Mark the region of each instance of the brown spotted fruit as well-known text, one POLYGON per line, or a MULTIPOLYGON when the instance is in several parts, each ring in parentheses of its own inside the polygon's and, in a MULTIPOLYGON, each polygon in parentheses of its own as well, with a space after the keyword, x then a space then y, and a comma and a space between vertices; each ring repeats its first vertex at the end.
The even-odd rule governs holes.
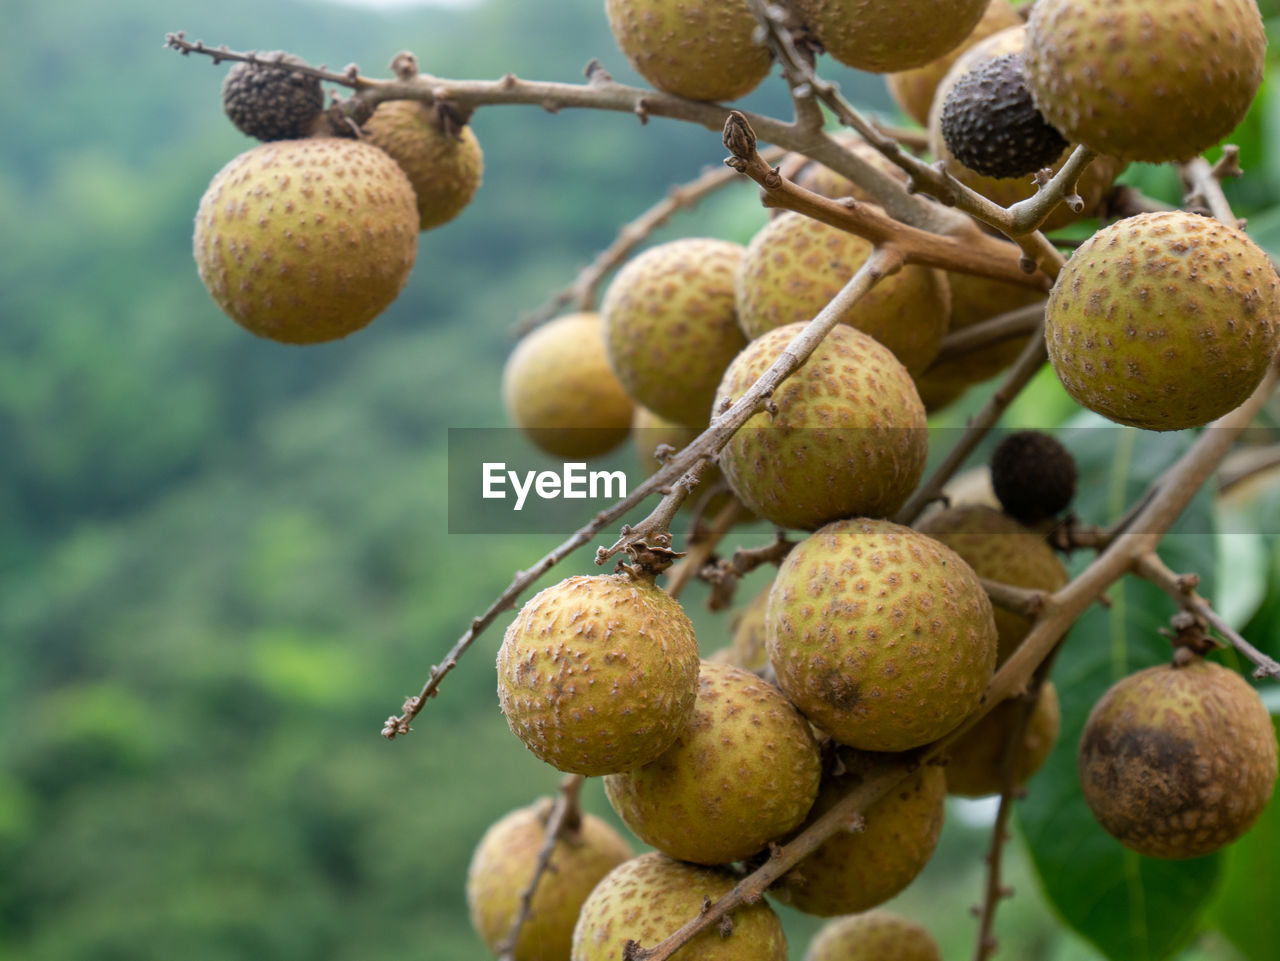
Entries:
POLYGON ((1239 230, 1212 218, 1179 211, 1136 215, 1099 230, 1076 251, 1056 280, 1046 308, 1045 333, 1050 361, 1067 392, 1080 403, 1114 421, 1151 430, 1175 430, 1203 425, 1240 405, 1259 384, 1280 342, 1280 283, 1266 253, 1239 230))
POLYGON ((693 717, 669 749, 650 763, 604 778, 608 799, 624 822, 642 841, 679 860, 708 865, 743 860, 800 825, 816 798, 821 771, 819 749, 808 723, 777 688, 743 669, 706 660, 701 665, 698 694, 693 717))
POLYGON ((817 36, 828 54, 845 65, 875 73, 888 73, 925 65, 959 46, 978 24, 987 5, 986 0, 797 0, 796 11, 817 36))
MULTIPOLYGON (((584 904, 574 931, 570 961, 619 961, 629 940, 650 948, 699 914, 708 900, 713 902, 731 891, 739 878, 726 869, 685 864, 653 851, 621 864, 600 881, 584 904)), ((776 912, 761 898, 752 903, 744 904, 728 913, 728 924, 709 926, 679 950, 683 961, 784 961, 787 957, 785 934, 776 912)))
POLYGON ((744 249, 740 244, 708 238, 686 238, 652 247, 627 263, 611 281, 601 304, 608 358, 621 383, 636 402, 666 419, 689 427, 704 427, 710 420, 713 396, 726 367, 747 342, 738 325, 734 301, 734 277, 744 249))
POLYGON ((728 646, 717 651, 712 656, 713 660, 732 665, 762 676, 770 670, 765 642, 765 617, 770 587, 767 586, 736 614, 731 622, 731 640, 728 646))
POLYGON ((1007 28, 1022 25, 1023 21, 1017 9, 1007 0, 992 0, 987 5, 978 23, 961 44, 942 56, 920 67, 890 74, 885 78, 889 93, 901 109, 921 125, 927 125, 929 112, 937 87, 952 65, 965 51, 987 37, 1007 28))
MULTIPOLYGON (((1067 570, 1041 534, 1032 531, 998 510, 981 505, 964 505, 947 508, 926 516, 917 525, 918 530, 952 549, 981 577, 1027 589, 1052 593, 1068 583, 1067 570)), ((993 607, 998 637, 997 666, 1003 663, 1022 641, 1033 623, 1028 617, 1001 607, 993 607)))
POLYGON ((598 313, 579 313, 562 316, 532 331, 519 342, 505 364, 502 379, 503 402, 508 418, 538 447, 556 457, 592 457, 605 453, 624 441, 631 430, 634 406, 609 366, 604 348, 603 329, 598 313))
MULTIPOLYGON (((742 329, 752 339, 778 327, 814 318, 850 280, 874 249, 870 241, 795 212, 788 212, 770 220, 752 239, 738 267, 735 283, 736 309, 742 329)), ((877 283, 842 314, 841 322, 865 332, 890 349, 911 374, 920 373, 937 354, 950 319, 950 293, 943 271, 919 266, 907 266, 877 283)))
POLYGON ((1190 160, 1228 135, 1243 119, 1261 83, 1265 64, 1266 35, 1256 0, 1045 0, 1036 4, 1028 24, 1027 75, 1037 105, 1048 121, 1072 140, 1125 160, 1154 162, 1190 160))
MULTIPOLYGON (((580 908, 596 884, 612 869, 632 857, 630 845, 606 822, 590 814, 582 814, 575 823, 568 824, 552 848, 545 872, 541 876, 511 956, 514 961, 561 961, 568 956, 574 927, 580 908)), ((546 838, 546 826, 553 806, 550 798, 543 798, 533 804, 510 812, 489 827, 474 851, 467 874, 466 893, 472 926, 495 956, 499 954, 521 909, 522 895, 532 879, 546 838)))
POLYGON ((406 282, 417 254, 418 214, 414 192, 404 172, 384 151, 360 141, 330 137, 266 142, 234 158, 214 176, 196 213, 193 248, 199 276, 215 302, 234 320, 254 334, 285 343, 306 344, 339 339, 367 325, 395 299, 406 282))
POLYGON ((1012 786, 1021 786, 1041 768, 1056 743, 1061 721, 1059 700, 1052 682, 1045 682, 1024 723, 1020 717, 1027 707, 1017 699, 1007 700, 998 705, 947 748, 946 776, 948 793, 968 797, 980 797, 1001 793, 1004 789, 1007 742, 1012 725, 1022 724, 1022 735, 1014 746, 1008 771, 1012 786))
POLYGON ((499 701, 511 729, 536 756, 562 771, 586 775, 603 775, 627 770, 653 760, 669 748, 692 718, 696 696, 699 661, 693 627, 678 602, 647 579, 620 574, 570 577, 527 600, 507 630, 497 658, 499 701))
MULTIPOLYGON (((785 903, 805 913, 822 916, 857 913, 875 907, 904 890, 921 871, 935 851, 945 817, 946 782, 942 767, 928 764, 911 775, 866 809, 865 814, 838 831, 785 875, 772 891, 785 903)), ((839 751, 839 767, 828 767, 807 824, 814 822, 875 773, 885 759, 865 752, 839 751)))
MULTIPOLYGON (((800 368, 773 395, 776 412, 758 412, 732 437, 720 455, 720 466, 733 491, 749 510, 779 526, 812 529, 834 519, 854 515, 885 516, 901 507, 923 473, 927 450, 927 428, 924 409, 909 374, 889 350, 861 331, 837 324, 800 368)), ((805 325, 798 323, 771 330, 749 344, 726 371, 715 401, 735 401, 768 369, 805 325)))
POLYGON ((922 925, 906 917, 884 910, 877 909, 831 921, 821 928, 810 943, 804 961, 943 961, 937 942, 922 925))
POLYGON ((368 141, 388 153, 404 170, 413 186, 417 200, 420 230, 427 230, 451 221, 469 204, 481 184, 483 173, 483 154, 470 124, 456 130, 443 124, 439 114, 416 101, 394 100, 380 104, 363 128, 368 141))
POLYGON ((972 568, 955 552, 937 540, 888 521, 857 519, 830 523, 797 545, 782 563, 771 591, 766 617, 766 644, 781 690, 818 727, 842 744, 877 752, 901 751, 925 744, 949 732, 977 707, 995 667, 997 635, 991 604, 972 568))
POLYGON ((770 71, 771 57, 768 48, 756 38, 757 23, 748 6, 740 0, 606 0, 605 7, 610 27, 618 45, 636 70, 657 89, 690 99, 707 101, 734 100, 753 90, 770 71))
POLYGON ((1180 859, 1210 854, 1237 839, 1250 828, 1270 799, 1277 776, 1277 740, 1273 722, 1257 693, 1238 673, 1197 657, 1185 666, 1156 666, 1128 676, 1111 687, 1089 714, 1079 745, 1078 771, 1084 796, 1097 822, 1126 847, 1153 858, 1180 859))

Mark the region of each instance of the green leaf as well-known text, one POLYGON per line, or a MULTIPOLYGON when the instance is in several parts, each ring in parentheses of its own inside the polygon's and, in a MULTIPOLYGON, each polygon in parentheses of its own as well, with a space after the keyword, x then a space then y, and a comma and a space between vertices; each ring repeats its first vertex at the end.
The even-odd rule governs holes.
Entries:
MULTIPOLYGON (((1215 890, 1221 869, 1219 856, 1177 862, 1148 859, 1127 850, 1095 823, 1081 794, 1076 771, 1076 749, 1088 712, 1109 686, 1133 671, 1169 660, 1172 648, 1160 633, 1175 609, 1160 589, 1129 576, 1109 590, 1110 608, 1095 604, 1074 625, 1052 674, 1063 706, 1062 734, 1046 765, 1030 783, 1027 800, 1019 805, 1020 820, 1044 893, 1065 921, 1109 958, 1127 961, 1159 961, 1172 956, 1191 939, 1215 890)), ((1075 507, 1084 520, 1104 524, 1116 519, 1195 439, 1188 433, 1158 434, 1107 425, 1094 417, 1084 417, 1061 437, 1077 458, 1082 478, 1108 481, 1083 484, 1075 507)), ((1212 597, 1216 559, 1212 497, 1203 490, 1161 544, 1160 555, 1174 571, 1200 573, 1203 591, 1212 597)), ((1092 557, 1072 559, 1077 570, 1092 557)))
MULTIPOLYGON (((1276 947, 1280 940, 1280 919, 1275 910, 1280 901, 1280 802, 1274 797, 1252 829, 1226 851, 1227 868, 1221 894, 1212 908, 1211 917, 1219 929, 1249 961, 1270 961, 1275 958, 1276 947)), ((1274 719, 1280 736, 1280 718, 1274 719)))

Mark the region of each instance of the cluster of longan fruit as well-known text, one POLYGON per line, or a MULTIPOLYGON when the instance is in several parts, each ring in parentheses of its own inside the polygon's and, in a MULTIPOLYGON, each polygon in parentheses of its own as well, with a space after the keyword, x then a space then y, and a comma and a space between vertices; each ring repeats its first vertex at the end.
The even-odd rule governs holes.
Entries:
MULTIPOLYGON (((997 454, 993 477, 1002 506, 954 506, 926 515, 912 528, 891 521, 920 482, 928 453, 926 415, 1013 363, 1026 337, 938 361, 944 336, 1040 299, 1035 289, 912 265, 877 283, 721 452, 714 465, 745 516, 804 533, 765 592, 747 607, 728 646, 704 658, 682 606, 642 570, 568 578, 529 599, 508 629, 498 656, 498 700, 511 728, 536 756, 564 772, 603 777, 610 804, 652 853, 640 855, 599 819, 583 814, 557 842, 513 952, 517 961, 619 959, 628 940, 651 946, 733 888, 740 875, 811 824, 891 758, 949 737, 979 712, 989 681, 1031 629, 1027 617, 992 606, 981 579, 1052 593, 1068 578, 1045 536, 1069 504, 1075 474, 1068 455, 1046 437, 1014 435, 997 454)), ((1006 0, 794 0, 810 46, 851 67, 884 74, 902 110, 927 127, 933 155, 951 176, 1004 206, 1024 199, 1081 144, 1097 154, 1075 188, 1081 201, 1052 212, 1046 230, 1095 214, 1126 163, 1184 161, 1214 145, 1243 119, 1262 78, 1265 35, 1253 0, 1039 0, 1028 20, 1006 0)), ((195 251, 201 277, 220 307, 252 332, 295 344, 331 340, 364 326, 397 296, 413 264, 417 232, 455 217, 480 183, 481 153, 466 124, 410 101, 382 103, 352 138, 326 114, 316 79, 283 55, 232 69, 223 92, 228 115, 263 141, 216 175, 196 215, 195 251)), ((509 418, 554 456, 594 457, 635 436, 681 448, 750 387, 869 257, 871 243, 795 213, 778 214, 745 245, 700 236, 650 247, 619 269, 596 311, 563 316, 526 335, 507 362, 502 389, 509 418)), ((1196 428, 1239 406, 1259 385, 1280 341, 1280 283, 1266 255, 1236 226, 1180 210, 1133 216, 1100 229, 1074 252, 1047 297, 1044 334, 1051 363, 1071 396, 1111 420, 1152 430, 1196 428)), ((1128 847, 1155 858, 1200 857, 1242 836, 1268 802, 1277 774, 1276 734, 1256 692, 1237 674, 1194 655, 1120 680, 1093 709, 1078 751, 1082 790, 1099 823, 1128 847)), ((1000 703, 945 748, 946 765, 925 764, 784 875, 768 893, 807 913, 842 917, 812 943, 809 959, 938 957, 920 925, 873 909, 908 886, 934 852, 948 794, 997 794, 1033 775, 1058 736, 1058 692, 1046 681, 1031 702, 1000 703)), ((731 100, 750 92, 772 68, 756 19, 745 0, 605 0, 620 49, 655 88, 693 100, 731 100)), ((511 929, 545 835, 551 805, 544 800, 499 820, 477 847, 467 886, 475 927, 495 951, 511 929)), ((685 958, 783 959, 786 941, 772 907, 758 899, 685 948, 685 958)), ((868 201, 855 185, 798 154, 782 163, 783 174, 826 197, 868 201)), ((895 178, 902 174, 856 138, 847 146, 895 178)))

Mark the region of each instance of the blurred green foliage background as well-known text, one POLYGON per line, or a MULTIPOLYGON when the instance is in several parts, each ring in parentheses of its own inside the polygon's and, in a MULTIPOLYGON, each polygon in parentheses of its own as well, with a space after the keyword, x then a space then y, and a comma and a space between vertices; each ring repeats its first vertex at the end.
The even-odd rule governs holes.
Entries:
MULTIPOLYGON (((514 572, 554 544, 554 537, 448 537, 445 492, 446 429, 502 425, 497 389, 511 324, 611 240, 617 226, 724 154, 715 133, 631 117, 495 107, 473 121, 488 160, 485 186, 460 221, 422 237, 416 270, 403 296, 372 327, 341 343, 298 350, 254 339, 221 315, 202 289, 190 257, 191 218, 209 177, 250 143, 222 118, 217 98, 224 68, 160 49, 167 30, 241 49, 287 49, 315 63, 357 63, 376 76, 399 49, 414 50, 426 71, 445 76, 576 79, 593 56, 621 79, 634 79, 609 36, 599 0, 485 0, 473 9, 382 12, 288 1, 9 0, 4 9, 0 168, 0 957, 39 961, 354 961, 375 958, 465 959, 488 956, 467 924, 462 884, 471 850, 488 823, 559 782, 509 734, 496 706, 492 661, 506 618, 480 641, 407 737, 389 745, 378 727, 514 572)), ((989 808, 955 806, 937 858, 900 903, 944 940, 947 958, 968 955, 989 808)), ((1017 896, 1000 914, 1006 958, 1086 959, 1096 955, 1054 918, 1015 844, 1010 856, 1017 896)), ((1280 151, 1275 151, 1276 99, 1266 90, 1241 137, 1250 176, 1232 191, 1263 237, 1280 237, 1280 151)), ((705 232, 744 241, 765 219, 748 184, 730 188, 660 236, 705 232)), ((1019 416, 1053 423, 1072 412, 1051 383, 1040 384, 1019 416)), ((831 69, 851 97, 876 110, 890 110, 880 79, 831 69)), ((1199 939, 1188 958, 1235 958, 1221 935, 1199 939)), ((758 109, 785 112, 786 94, 776 82, 747 101, 758 109)), ((725 640, 724 619, 697 613, 705 651, 725 640)), ((796 959, 817 922, 786 912, 796 959)), ((1164 172, 1134 171, 1154 192, 1176 190, 1164 172)), ((585 794, 590 810, 612 817, 596 783, 585 794)), ((547 579, 594 569, 585 553, 547 579)))

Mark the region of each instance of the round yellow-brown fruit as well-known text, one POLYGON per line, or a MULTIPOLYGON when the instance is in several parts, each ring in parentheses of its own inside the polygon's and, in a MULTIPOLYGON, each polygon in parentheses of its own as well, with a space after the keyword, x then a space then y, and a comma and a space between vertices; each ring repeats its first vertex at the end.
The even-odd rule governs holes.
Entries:
POLYGON ((1126 160, 1152 162, 1189 160, 1223 139, 1242 121, 1263 79, 1267 39, 1256 0, 1042 0, 1036 4, 1029 22, 1026 61, 1027 79, 1039 111, 1070 140, 1126 160))
POLYGON ((499 702, 511 729, 538 758, 569 774, 600 775, 628 770, 653 760, 669 748, 692 718, 697 689, 699 659, 693 627, 677 600, 645 579, 617 575, 573 576, 544 590, 525 603, 507 630, 497 658, 499 702))
MULTIPOLYGON (((889 350, 861 331, 839 324, 823 340, 801 368, 785 380, 774 395, 777 413, 757 413, 732 437, 720 455, 720 465, 731 488, 749 510, 779 526, 812 529, 834 519, 856 515, 885 516, 900 508, 916 485, 924 469, 928 440, 924 408, 908 373, 889 350)), ((771 366, 804 323, 773 329, 750 343, 725 373, 716 401, 735 401, 771 366)))
MULTIPOLYGON (((979 174, 963 166, 950 153, 941 132, 941 114, 947 95, 965 74, 980 64, 1007 54, 1024 52, 1026 42, 1026 26, 1017 26, 996 33, 971 47, 954 63, 937 88, 929 116, 928 129, 930 149, 946 171, 962 183, 1005 208, 1033 196, 1037 189, 1032 177, 995 178, 979 174)), ((1077 181, 1077 192, 1083 202, 1082 210, 1074 211, 1064 203, 1059 204, 1043 223, 1041 230, 1052 231, 1096 214, 1115 180, 1128 164, 1124 161, 1103 153, 1092 161, 1077 181)), ((1073 141, 1051 167, 1055 171, 1061 167, 1075 147, 1073 141)))
POLYGON ((818 37, 829 55, 848 66, 875 73, 888 73, 925 65, 960 45, 979 22, 988 0, 800 0, 796 0, 795 9, 818 37))
MULTIPOLYGON (((917 524, 917 529, 952 549, 981 577, 1027 589, 1052 593, 1066 584, 1069 578, 1065 567, 1041 534, 1032 531, 997 509, 976 505, 950 507, 928 515, 917 524)), ((997 667, 1002 664, 1024 639, 1033 624, 1030 618, 998 606, 993 608, 998 637, 997 667)))
POLYGON ((991 604, 972 568, 959 555, 938 541, 890 521, 858 519, 830 523, 793 548, 781 565, 770 593, 766 617, 766 645, 781 689, 815 725, 841 743, 867 751, 902 751, 930 742, 953 729, 978 706, 995 667, 997 639, 991 604))
MULTIPOLYGON (((743 330, 752 339, 778 327, 814 318, 850 280, 874 249, 870 241, 798 213, 788 212, 770 220, 750 241, 738 267, 735 283, 737 315, 743 330)), ((937 354, 950 318, 950 292, 943 271, 919 266, 906 266, 879 282, 845 311, 840 321, 865 332, 890 349, 912 375, 921 372, 937 354)))
POLYGON ((217 305, 234 320, 254 334, 284 343, 307 344, 339 339, 367 325, 397 297, 408 278, 417 252, 418 215, 412 186, 396 162, 376 147, 350 139, 313 138, 262 143, 235 158, 213 177, 196 214, 193 247, 199 276, 217 305))
MULTIPOLYGON (((683 864, 655 851, 619 865, 597 885, 582 908, 574 933, 570 961, 619 961, 628 940, 650 948, 700 913, 705 902, 719 899, 733 889, 738 878, 726 869, 683 864)), ((683 961, 787 961, 786 939, 779 918, 765 900, 757 899, 755 903, 741 905, 728 914, 732 932, 726 935, 715 925, 693 937, 680 951, 683 961)))
POLYGON ((830 921, 822 927, 811 942, 803 961, 943 961, 937 942, 922 925, 901 915, 878 909, 830 921))
POLYGON ((731 622, 731 644, 712 654, 712 659, 741 668, 759 676, 770 670, 765 642, 765 616, 771 584, 760 592, 743 608, 735 614, 731 622))
POLYGON ((1177 210, 1131 217, 1099 230, 1076 251, 1057 278, 1046 308, 1045 335, 1050 361, 1067 392, 1078 402, 1116 422, 1153 430, 1175 430, 1203 425, 1237 407, 1257 388, 1280 342, 1280 282, 1266 253, 1242 232, 1215 219, 1177 210))
POLYGON ((993 0, 986 7, 979 22, 960 44, 944 55, 920 67, 890 74, 886 78, 887 87, 893 99, 906 114, 922 125, 927 125, 929 112, 937 87, 952 65, 966 50, 987 37, 1007 28, 1022 25, 1023 21, 1017 9, 1007 0, 993 0))
MULTIPOLYGON (((1018 700, 1010 699, 998 705, 947 749, 946 777, 948 793, 974 798, 1001 793, 1004 787, 1003 768, 1008 731, 1025 708, 1018 700)), ((1058 736, 1061 720, 1059 700, 1052 682, 1045 682, 1024 726, 1022 738, 1015 748, 1010 772, 1013 786, 1021 786, 1038 771, 1052 751, 1058 736)))
POLYGON ((556 457, 591 457, 605 453, 624 441, 631 429, 634 406, 607 362, 600 316, 593 313, 577 313, 558 318, 526 334, 508 358, 502 376, 503 403, 509 419, 540 448, 556 457))
MULTIPOLYGON (((945 817, 946 782, 942 767, 927 764, 868 807, 860 822, 838 831, 785 875, 773 891, 782 901, 805 913, 823 917, 863 912, 885 902, 906 888, 922 870, 935 851, 945 817)), ((845 795, 874 774, 884 758, 861 752, 842 751, 839 755, 845 771, 839 775, 825 770, 819 793, 805 825, 811 824, 833 807, 845 795)))
POLYGON ((690 99, 708 101, 733 100, 753 90, 767 75, 772 64, 769 49, 755 38, 757 24, 748 6, 740 0, 606 0, 605 8, 611 30, 620 48, 637 71, 658 89, 690 99))
MULTIPOLYGON (((573 929, 582 905, 596 884, 615 867, 634 855, 628 843, 608 824, 596 816, 583 813, 578 823, 568 827, 553 846, 547 867, 538 884, 512 955, 514 961, 561 961, 569 955, 573 929)), ((510 812, 489 827, 473 854, 466 879, 466 894, 472 926, 495 955, 499 953, 521 908, 522 895, 532 878, 546 837, 546 826, 553 804, 548 797, 510 812)))
POLYGON ((483 173, 483 155, 471 125, 465 125, 455 134, 446 133, 432 111, 418 101, 394 100, 380 104, 363 128, 369 142, 385 151, 398 163, 408 176, 416 195, 420 230, 427 230, 451 221, 468 205, 481 184, 483 173))
POLYGON ((1277 740, 1273 722, 1257 693, 1238 673, 1197 658, 1184 667, 1160 666, 1144 670, 1118 681, 1094 707, 1085 725, 1078 751, 1078 771, 1084 796, 1097 822, 1126 847, 1153 858, 1182 859, 1210 854, 1237 839, 1250 828, 1270 799, 1277 776, 1277 740))
POLYGON ((608 799, 623 821, 642 840, 677 860, 709 865, 728 863, 749 857, 802 823, 816 797, 821 773, 820 751, 808 723, 778 689, 743 669, 706 660, 701 665, 698 696, 692 720, 668 750, 650 763, 603 779, 608 799))
POLYGON ((745 248, 738 244, 709 238, 687 238, 651 247, 624 266, 609 285, 601 305, 608 358, 621 383, 636 402, 668 420, 691 427, 704 427, 710 420, 713 397, 723 372, 747 341, 738 325, 734 302, 734 275, 745 248))

